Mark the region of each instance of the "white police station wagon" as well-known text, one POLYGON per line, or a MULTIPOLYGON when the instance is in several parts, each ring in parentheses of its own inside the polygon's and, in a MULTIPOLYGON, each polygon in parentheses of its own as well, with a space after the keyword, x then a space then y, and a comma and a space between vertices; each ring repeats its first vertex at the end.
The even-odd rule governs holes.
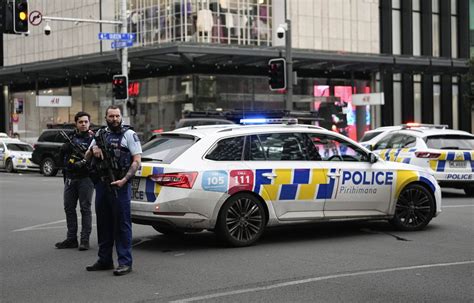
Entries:
POLYGON ((258 240, 267 226, 296 223, 337 220, 349 220, 386 219, 402 230, 421 230, 441 211, 441 198, 440 189, 435 179, 423 169, 411 165, 384 161, 357 143, 341 135, 318 127, 305 125, 223 125, 184 128, 161 134, 158 138, 143 146, 142 165, 132 182, 133 192, 131 210, 133 223, 152 225, 158 232, 167 233, 208 229, 216 232, 219 237, 234 246, 247 246, 258 240))
POLYGON ((379 154, 381 158, 390 161, 407 163, 426 168, 435 178, 442 187, 463 188, 467 196, 474 196, 474 135, 464 131, 449 129, 445 125, 413 124, 405 126, 400 130, 391 132, 375 144, 373 148, 375 153, 379 154))

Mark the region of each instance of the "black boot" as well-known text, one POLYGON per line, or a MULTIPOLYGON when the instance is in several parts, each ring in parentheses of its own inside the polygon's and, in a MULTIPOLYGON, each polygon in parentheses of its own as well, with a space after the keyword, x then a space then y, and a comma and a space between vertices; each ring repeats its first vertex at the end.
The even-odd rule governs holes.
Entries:
POLYGON ((57 249, 61 249, 76 248, 78 247, 78 241, 75 239, 67 239, 61 242, 56 243, 55 246, 57 249))

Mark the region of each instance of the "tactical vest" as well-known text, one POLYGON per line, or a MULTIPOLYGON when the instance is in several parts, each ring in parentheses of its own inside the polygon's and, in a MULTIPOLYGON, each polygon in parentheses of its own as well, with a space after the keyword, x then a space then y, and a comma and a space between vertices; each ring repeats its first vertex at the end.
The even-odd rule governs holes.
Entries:
MULTIPOLYGON (((89 171, 87 165, 80 168, 75 167, 74 164, 79 161, 84 159, 72 150, 72 146, 65 155, 63 160, 64 162, 64 169, 63 174, 64 172, 66 178, 83 178, 89 176, 89 171)), ((86 151, 90 144, 93 138, 92 136, 88 134, 83 136, 76 132, 70 137, 72 142, 86 151)))

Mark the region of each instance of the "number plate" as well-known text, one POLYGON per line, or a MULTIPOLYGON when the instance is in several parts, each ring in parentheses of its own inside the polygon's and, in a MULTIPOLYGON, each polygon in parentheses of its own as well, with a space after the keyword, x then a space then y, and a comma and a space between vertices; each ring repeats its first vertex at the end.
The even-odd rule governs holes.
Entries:
POLYGON ((449 164, 450 168, 466 168, 466 161, 449 161, 449 164))

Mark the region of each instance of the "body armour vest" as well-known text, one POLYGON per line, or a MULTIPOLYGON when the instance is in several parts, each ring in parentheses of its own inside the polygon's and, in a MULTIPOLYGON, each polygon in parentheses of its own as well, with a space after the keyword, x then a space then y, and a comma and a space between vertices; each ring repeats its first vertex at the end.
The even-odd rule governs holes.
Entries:
MULTIPOLYGON (((74 166, 74 163, 79 162, 77 161, 83 160, 83 156, 78 155, 71 146, 68 151, 65 155, 64 162, 64 173, 67 178, 83 178, 89 176, 89 171, 87 167, 83 166, 79 168, 74 166)), ((76 132, 71 136, 71 141, 76 145, 80 147, 85 152, 89 146, 93 138, 89 133, 83 135, 76 132)))
POLYGON ((130 168, 132 156, 130 150, 126 147, 121 146, 121 142, 125 132, 129 129, 127 128, 122 128, 121 132, 112 132, 108 131, 106 136, 107 144, 112 147, 114 160, 116 160, 119 168, 119 171, 115 173, 118 178, 123 178, 126 174, 130 168))

